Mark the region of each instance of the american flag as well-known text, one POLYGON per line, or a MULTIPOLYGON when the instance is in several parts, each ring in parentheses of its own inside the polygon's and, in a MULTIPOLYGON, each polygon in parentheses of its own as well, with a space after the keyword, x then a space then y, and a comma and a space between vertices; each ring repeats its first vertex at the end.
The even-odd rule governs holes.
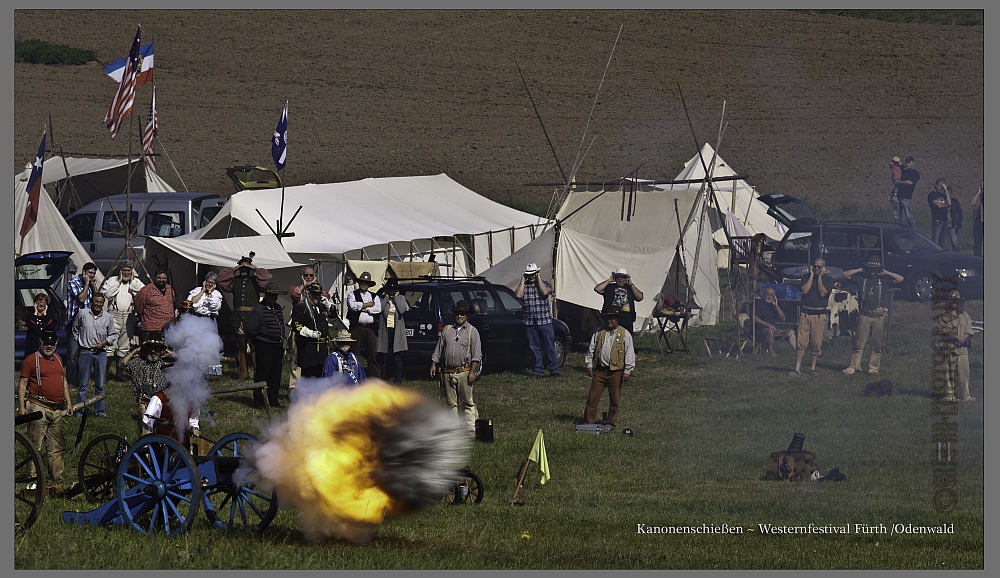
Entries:
POLYGON ((146 165, 151 170, 155 172, 155 157, 153 156, 153 146, 154 138, 157 133, 157 120, 155 98, 155 87, 154 85, 152 99, 145 127, 143 132, 142 145, 146 165))
POLYGON ((125 119, 131 112, 134 104, 136 73, 139 63, 141 25, 137 30, 119 86, 115 97, 106 115, 104 123, 111 133, 112 138, 116 137, 125 119))

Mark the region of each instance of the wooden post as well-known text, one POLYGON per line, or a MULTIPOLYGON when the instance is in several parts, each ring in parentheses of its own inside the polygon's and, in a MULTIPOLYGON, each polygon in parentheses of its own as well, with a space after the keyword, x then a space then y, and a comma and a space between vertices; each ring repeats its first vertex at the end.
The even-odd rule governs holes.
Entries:
POLYGON ((523 501, 518 501, 517 498, 519 490, 522 486, 525 477, 530 463, 530 460, 526 458, 521 465, 516 480, 516 485, 510 504, 523 505, 523 501))
POLYGON ((731 212, 735 213, 735 209, 737 194, 737 180, 734 175, 732 187, 732 193, 731 212))

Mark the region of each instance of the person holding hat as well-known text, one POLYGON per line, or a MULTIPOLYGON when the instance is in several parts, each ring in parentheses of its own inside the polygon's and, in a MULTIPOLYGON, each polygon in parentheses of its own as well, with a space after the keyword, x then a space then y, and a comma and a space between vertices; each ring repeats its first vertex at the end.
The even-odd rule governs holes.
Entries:
POLYGON ((597 411, 604 389, 608 390, 609 397, 608 424, 615 428, 620 401, 622 383, 629 380, 635 368, 635 355, 632 336, 620 323, 622 312, 618 307, 612 306, 601 312, 606 326, 593 334, 585 359, 586 371, 592 380, 585 409, 584 424, 595 424, 597 411))
POLYGON ((350 351, 351 345, 355 340, 351 336, 349 331, 345 329, 338 332, 334 340, 336 348, 327 358, 322 369, 322 377, 328 377, 342 374, 346 383, 359 384, 366 379, 365 371, 357 355, 350 351))
POLYGON ((379 329, 377 337, 376 357, 379 361, 379 374, 387 379, 390 372, 390 358, 393 381, 398 386, 402 383, 402 352, 407 350, 406 330, 403 315, 410 309, 405 296, 399 293, 397 280, 393 278, 388 280, 379 293, 378 298, 380 302, 379 329))
MULTIPOLYGON (((269 406, 277 408, 281 407, 278 401, 284 352, 284 320, 283 309, 277 302, 278 296, 283 292, 273 280, 267 283, 262 301, 255 305, 250 314, 247 327, 247 337, 254 343, 256 355, 254 382, 267 382, 267 394, 269 406)), ((256 388, 253 392, 255 408, 263 407, 263 394, 256 388)))
POLYGON ((376 357, 378 346, 375 330, 376 317, 382 312, 381 302, 369 289, 374 286, 370 273, 365 271, 357 279, 358 288, 348 293, 347 298, 348 309, 347 317, 350 322, 350 332, 355 341, 350 350, 364 359, 368 362, 368 375, 373 378, 380 378, 381 374, 376 357))
POLYGON ((523 322, 528 343, 534 359, 533 375, 540 377, 544 375, 544 368, 548 369, 551 377, 559 377, 559 367, 555 352, 555 339, 549 297, 552 286, 539 275, 540 268, 534 263, 529 263, 525 268, 521 279, 515 291, 515 296, 523 302, 523 322))
POLYGON ((957 401, 972 402, 977 400, 970 395, 969 386, 970 378, 969 349, 972 333, 972 319, 965 310, 965 300, 957 290, 953 290, 945 297, 935 297, 935 308, 944 307, 946 312, 937 316, 939 326, 934 329, 935 336, 943 336, 947 351, 946 360, 947 378, 944 401, 955 401, 958 393, 957 401))
POLYGON ((167 347, 163 338, 162 331, 151 331, 143 342, 141 346, 135 348, 121 360, 122 365, 130 372, 132 389, 141 416, 145 411, 147 404, 152 396, 168 387, 164 371, 174 360, 173 354, 167 347))
POLYGON ((889 167, 890 169, 891 179, 893 187, 889 199, 893 209, 894 214, 898 214, 899 210, 898 203, 898 183, 901 178, 902 166, 899 156, 894 156, 891 160, 889 167))
POLYGON ((478 413, 473 397, 473 384, 477 378, 477 373, 482 360, 481 340, 478 330, 468 322, 469 317, 474 311, 467 301, 461 300, 450 309, 455 315, 455 322, 444 327, 439 336, 432 358, 430 373, 432 378, 440 374, 441 394, 452 413, 458 418, 461 411, 471 437, 475 435, 475 422, 478 417, 478 413))
MULTIPOLYGON (((42 412, 43 418, 28 423, 28 439, 40 451, 44 440, 47 447, 46 452, 51 475, 47 477, 48 493, 62 493, 65 447, 62 425, 63 418, 73 413, 69 387, 64 366, 61 357, 55 352, 58 340, 56 331, 46 330, 40 336, 40 347, 33 355, 27 355, 21 366, 18 384, 18 416, 38 411, 42 412)), ((29 475, 34 475, 34 466, 29 464, 29 475)))
POLYGON ((322 286, 316 282, 307 286, 308 299, 303 299, 293 308, 291 316, 298 354, 297 361, 300 368, 302 377, 321 377, 324 364, 329 354, 328 347, 328 336, 329 328, 326 316, 320 306, 323 290, 322 286))
POLYGON ((631 334, 633 333, 633 325, 636 319, 635 302, 643 300, 643 294, 633 283, 625 268, 619 268, 607 279, 595 285, 594 291, 604 297, 603 311, 607 311, 612 307, 618 307, 621 314, 619 325, 631 334))
POLYGON ((952 204, 955 200, 951 194, 951 190, 944 178, 938 178, 932 191, 928 194, 927 198, 932 220, 931 240, 943 248, 947 247, 949 232, 949 218, 952 204))
POLYGON ((896 182, 898 203, 894 207, 894 222, 901 225, 902 213, 905 213, 907 220, 907 226, 912 229, 916 230, 916 224, 913 216, 912 203, 912 197, 915 186, 920 179, 920 174, 914 167, 914 160, 912 156, 909 156, 904 159, 900 179, 896 182))
POLYGON ((859 312, 854 338, 854 347, 849 366, 842 371, 846 376, 861 371, 861 361, 865 346, 871 332, 872 346, 868 368, 868 374, 878 374, 883 346, 884 321, 891 301, 891 283, 887 283, 886 278, 896 283, 904 282, 903 276, 882 268, 881 258, 873 253, 862 267, 844 271, 845 278, 851 279, 860 274, 860 279, 855 280, 859 290, 858 296, 859 312))
POLYGON ((217 284, 221 290, 232 294, 231 324, 236 335, 237 349, 236 353, 237 379, 247 379, 249 375, 248 367, 255 366, 255 345, 246 337, 246 329, 249 322, 249 314, 260 301, 260 294, 264 292, 267 284, 272 278, 271 274, 263 268, 252 266, 252 260, 255 254, 251 252, 239 260, 236 267, 223 269, 218 273, 217 284), (246 356, 248 345, 250 352, 249 364, 246 356))
POLYGON ((134 308, 134 298, 145 286, 134 273, 133 264, 131 260, 126 259, 121 262, 118 275, 105 278, 102 291, 107 299, 107 308, 113 319, 118 337, 108 354, 116 360, 115 381, 123 381, 122 369, 123 365, 122 360, 136 344, 138 320, 134 308))

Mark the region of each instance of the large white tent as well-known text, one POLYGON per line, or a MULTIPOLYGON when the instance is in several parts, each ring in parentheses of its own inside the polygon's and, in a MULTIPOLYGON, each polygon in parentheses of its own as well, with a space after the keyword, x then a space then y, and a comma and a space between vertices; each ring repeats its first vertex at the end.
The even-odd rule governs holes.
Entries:
POLYGON ((43 186, 48 184, 56 195, 53 199, 64 214, 68 214, 73 210, 99 198, 125 193, 129 174, 131 170, 131 192, 138 193, 175 192, 173 188, 157 174, 147 168, 140 158, 132 159, 131 168, 127 167, 128 161, 123 159, 82 158, 53 156, 44 161, 42 181, 43 186))

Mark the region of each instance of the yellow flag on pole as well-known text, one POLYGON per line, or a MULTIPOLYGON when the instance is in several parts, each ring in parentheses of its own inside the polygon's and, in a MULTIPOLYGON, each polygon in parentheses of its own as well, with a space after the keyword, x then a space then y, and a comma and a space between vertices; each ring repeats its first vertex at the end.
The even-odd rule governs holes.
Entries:
POLYGON ((540 482, 541 484, 545 484, 547 480, 551 477, 548 463, 543 434, 541 428, 536 437, 534 444, 528 457, 529 460, 535 462, 539 465, 542 476, 540 482))

